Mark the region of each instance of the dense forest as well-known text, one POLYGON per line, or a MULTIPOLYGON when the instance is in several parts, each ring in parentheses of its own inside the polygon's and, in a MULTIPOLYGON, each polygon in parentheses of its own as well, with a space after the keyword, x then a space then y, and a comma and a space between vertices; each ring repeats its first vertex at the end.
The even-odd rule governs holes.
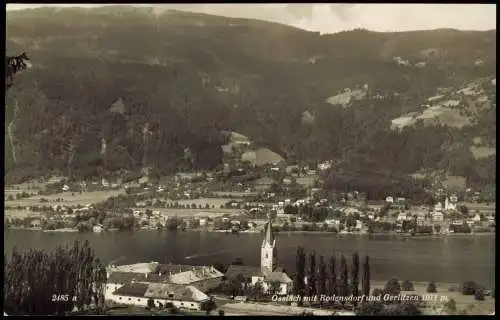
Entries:
MULTIPOLYGON (((441 124, 429 125, 421 122, 398 131, 390 130, 391 120, 415 109, 442 87, 456 88, 476 79, 496 76, 496 31, 466 32, 446 30, 394 33, 381 33, 357 30, 330 35, 323 35, 269 22, 169 11, 159 14, 147 8, 105 7, 90 9, 59 9, 47 8, 7 12, 7 54, 27 52, 32 66, 18 76, 6 99, 6 137, 5 156, 6 178, 15 180, 56 171, 79 178, 141 170, 146 166, 158 173, 216 168, 222 161, 221 145, 228 142, 223 130, 237 131, 250 137, 256 144, 270 148, 291 162, 334 160, 336 164, 330 175, 330 185, 363 177, 362 185, 376 183, 381 174, 387 179, 397 179, 422 170, 445 170, 448 174, 466 177, 468 185, 482 187, 495 184, 495 155, 476 160, 469 149, 474 137, 479 137, 494 147, 496 132, 495 108, 491 108, 480 112, 472 125, 460 129, 441 124), (347 108, 326 103, 326 99, 345 89, 365 88, 366 98, 351 102, 347 108), (426 62, 425 68, 408 67, 394 62, 394 57, 400 57, 413 63, 426 62), (304 111, 310 112, 312 121, 303 122, 304 111), (473 63, 480 58, 482 65, 473 63)), ((496 102, 495 89, 489 93, 496 102)))

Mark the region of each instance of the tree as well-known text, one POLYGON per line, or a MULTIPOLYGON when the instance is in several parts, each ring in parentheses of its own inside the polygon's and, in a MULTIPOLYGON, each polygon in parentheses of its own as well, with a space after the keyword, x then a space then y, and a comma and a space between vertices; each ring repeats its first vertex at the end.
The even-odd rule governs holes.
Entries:
POLYGON ((395 278, 391 278, 386 284, 384 290, 386 294, 397 295, 400 293, 401 289, 401 287, 399 281, 395 278))
POLYGON ((463 295, 474 295, 476 290, 478 287, 478 285, 473 281, 469 281, 471 280, 464 282, 461 287, 462 291, 461 289, 463 295))
POLYGON ((452 298, 444 304, 444 307, 447 309, 448 313, 455 313, 457 310, 456 301, 452 298))
MULTIPOLYGON (((341 255, 340 274, 340 290, 339 295, 345 297, 349 295, 348 268, 346 260, 344 256, 345 255, 341 255)), ((342 301, 342 305, 346 302, 342 301)))
POLYGON ((430 282, 427 287, 427 292, 430 293, 437 293, 437 291, 436 286, 434 282, 430 282))
POLYGON ((224 310, 220 309, 218 313, 219 313, 219 316, 224 316, 225 314, 224 310))
POLYGON ((337 294, 337 285, 336 270, 336 266, 335 255, 330 256, 329 271, 330 269, 329 279, 328 284, 329 282, 329 289, 328 291, 329 295, 333 296, 337 294))
POLYGON ((365 302, 361 304, 356 313, 359 316, 378 316, 382 314, 384 308, 384 304, 382 302, 376 301, 371 301, 369 302, 365 302))
POLYGON ((269 292, 271 295, 275 295, 279 293, 280 293, 281 287, 281 285, 279 281, 271 281, 269 284, 269 292))
POLYGON ((319 264, 318 277, 319 282, 318 285, 318 293, 321 294, 328 294, 327 289, 327 278, 326 265, 323 256, 320 256, 319 264))
POLYGON ((476 288, 475 293, 474 291, 474 296, 475 300, 481 301, 485 300, 485 294, 484 289, 480 288, 476 288))
POLYGON ((384 291, 383 290, 379 288, 375 288, 372 293, 373 296, 376 297, 381 297, 384 293, 384 291))
POLYGON ((365 259, 363 269, 362 289, 362 291, 365 296, 369 296, 370 292, 370 273, 369 256, 366 256, 365 259))
POLYGON ((8 91, 12 87, 15 75, 22 71, 27 69, 29 60, 27 55, 24 51, 22 54, 15 56, 6 56, 5 67, 6 71, 5 76, 5 86, 6 84, 5 90, 8 91))
POLYGON ((316 271, 317 273, 316 266, 316 261, 315 252, 313 249, 313 251, 310 255, 310 260, 308 276, 307 280, 308 288, 308 295, 312 296, 316 294, 317 293, 316 280, 316 271))
POLYGON ((260 300, 264 293, 264 289, 261 282, 259 280, 252 288, 250 292, 250 296, 255 300, 260 300))
POLYGON ((404 280, 402 283, 401 288, 404 291, 414 291, 414 287, 412 281, 408 280, 404 280))
POLYGON ((296 257, 296 271, 294 279, 294 294, 302 296, 306 295, 305 294, 305 255, 304 250, 302 247, 298 247, 296 257))
MULTIPOLYGON (((359 296, 359 256, 357 252, 355 252, 352 257, 353 261, 352 270, 352 274, 351 287, 353 296, 355 297, 359 296)), ((354 305, 356 306, 358 302, 354 301, 354 305)))
POLYGON ((457 205, 457 210, 463 214, 464 215, 468 215, 469 211, 467 207, 464 205, 459 205, 458 207, 457 205))
POLYGON ((33 250, 20 255, 15 249, 9 261, 5 260, 4 299, 4 309, 6 313, 17 315, 62 315, 71 311, 75 306, 79 311, 93 303, 99 313, 104 311, 104 293, 107 276, 105 268, 95 256, 88 242, 82 244, 76 240, 72 248, 59 247, 52 253, 47 253, 43 251, 33 250), (68 299, 55 301, 53 295, 68 295, 68 299))

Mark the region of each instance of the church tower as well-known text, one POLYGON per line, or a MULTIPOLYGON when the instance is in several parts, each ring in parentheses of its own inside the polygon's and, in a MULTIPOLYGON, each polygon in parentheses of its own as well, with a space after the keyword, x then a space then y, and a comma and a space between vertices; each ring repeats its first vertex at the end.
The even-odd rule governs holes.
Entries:
POLYGON ((276 246, 276 241, 273 236, 272 231, 272 227, 271 220, 270 218, 267 227, 266 234, 261 247, 261 273, 268 273, 274 271, 277 253, 276 246))

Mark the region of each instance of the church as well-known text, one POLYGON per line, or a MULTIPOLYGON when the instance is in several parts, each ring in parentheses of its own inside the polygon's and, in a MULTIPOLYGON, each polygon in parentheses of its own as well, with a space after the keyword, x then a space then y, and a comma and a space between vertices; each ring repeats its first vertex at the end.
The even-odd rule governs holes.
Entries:
POLYGON ((247 281, 254 285, 260 282, 265 292, 269 292, 272 283, 279 283, 279 289, 276 293, 280 295, 286 295, 291 293, 293 282, 282 267, 277 266, 277 251, 276 240, 273 235, 271 221, 269 221, 267 225, 266 232, 261 247, 261 263, 260 267, 237 265, 230 265, 226 273, 226 278, 229 279, 236 278, 241 275, 247 281))

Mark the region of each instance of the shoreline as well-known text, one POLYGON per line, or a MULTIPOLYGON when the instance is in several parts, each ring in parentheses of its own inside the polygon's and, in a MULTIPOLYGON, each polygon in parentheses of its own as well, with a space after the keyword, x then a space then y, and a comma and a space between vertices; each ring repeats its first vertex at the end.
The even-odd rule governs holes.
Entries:
MULTIPOLYGON (((301 234, 305 235, 312 234, 328 235, 343 236, 355 236, 359 237, 370 236, 393 236, 407 239, 424 238, 428 238, 432 237, 439 238, 463 236, 495 236, 496 232, 466 233, 434 234, 410 235, 411 234, 395 233, 391 232, 385 233, 345 233, 322 231, 278 231, 274 234, 301 234)), ((250 234, 263 234, 263 231, 246 231, 234 233, 232 231, 220 230, 192 229, 191 230, 179 231, 177 232, 202 232, 217 233, 241 235, 250 234)), ((7 230, 41 231, 42 232, 79 232, 79 230, 71 228, 67 228, 51 230, 44 230, 40 228, 12 227, 8 227, 7 230)), ((165 232, 172 232, 167 230, 147 229, 132 230, 135 231, 145 231, 156 232, 160 231, 165 232)), ((87 231, 83 233, 95 233, 118 232, 118 230, 112 229, 99 232, 87 231)))

